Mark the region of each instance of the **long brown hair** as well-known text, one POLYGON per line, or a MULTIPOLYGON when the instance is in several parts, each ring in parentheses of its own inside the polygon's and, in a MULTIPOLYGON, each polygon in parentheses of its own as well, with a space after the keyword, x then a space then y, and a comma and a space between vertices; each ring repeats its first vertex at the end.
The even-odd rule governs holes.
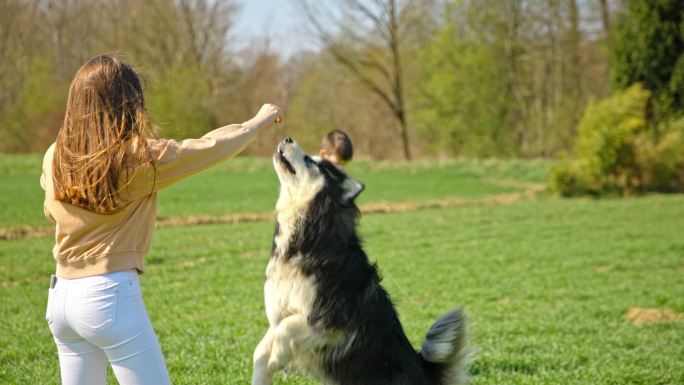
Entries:
POLYGON ((53 175, 56 199, 97 213, 111 213, 117 211, 122 203, 119 194, 121 177, 142 163, 153 164, 146 139, 154 136, 154 128, 150 122, 146 109, 140 80, 131 66, 113 56, 101 55, 91 59, 78 70, 70 86, 64 122, 57 135, 53 164, 53 175))

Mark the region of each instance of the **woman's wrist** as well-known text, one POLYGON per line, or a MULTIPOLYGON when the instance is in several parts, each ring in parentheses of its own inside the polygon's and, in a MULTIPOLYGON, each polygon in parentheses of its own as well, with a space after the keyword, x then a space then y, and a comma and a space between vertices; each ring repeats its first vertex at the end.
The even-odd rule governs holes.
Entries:
POLYGON ((243 123, 242 122, 241 126, 246 129, 249 130, 253 130, 258 128, 263 125, 265 121, 263 119, 259 119, 255 117, 243 123))
POLYGON ((275 119, 279 117, 280 113, 280 109, 276 105, 270 104, 264 104, 259 111, 255 117, 243 123, 242 122, 242 126, 249 129, 257 128, 267 123, 271 122, 275 119))

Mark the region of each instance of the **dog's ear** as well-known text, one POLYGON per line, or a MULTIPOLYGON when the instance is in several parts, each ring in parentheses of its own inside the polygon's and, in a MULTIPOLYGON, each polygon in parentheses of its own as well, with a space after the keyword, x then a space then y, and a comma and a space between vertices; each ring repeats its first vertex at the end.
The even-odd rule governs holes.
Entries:
POLYGON ((365 189, 365 186, 360 182, 352 178, 346 178, 342 184, 343 193, 342 196, 342 203, 346 205, 350 203, 355 200, 358 195, 365 189))

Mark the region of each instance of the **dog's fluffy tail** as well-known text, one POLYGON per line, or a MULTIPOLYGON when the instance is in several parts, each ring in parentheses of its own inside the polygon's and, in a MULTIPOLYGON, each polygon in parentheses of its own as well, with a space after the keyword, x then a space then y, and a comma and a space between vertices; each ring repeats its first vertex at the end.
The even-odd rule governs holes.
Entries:
POLYGON ((467 364, 468 352, 465 346, 465 319, 462 307, 443 315, 434 323, 427 333, 421 348, 420 355, 424 361, 424 368, 443 385, 459 385, 468 383, 467 364))

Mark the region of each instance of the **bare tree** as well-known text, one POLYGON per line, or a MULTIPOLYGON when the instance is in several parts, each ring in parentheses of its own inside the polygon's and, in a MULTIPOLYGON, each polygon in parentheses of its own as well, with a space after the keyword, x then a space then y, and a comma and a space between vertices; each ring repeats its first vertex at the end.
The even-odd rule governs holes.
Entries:
MULTIPOLYGON (((260 42, 253 41, 247 49, 241 53, 242 67, 240 78, 235 85, 236 89, 237 101, 233 101, 235 107, 240 109, 240 114, 244 116, 251 116, 266 99, 283 107, 287 107, 288 95, 288 90, 285 84, 278 53, 271 48, 270 40, 266 39, 260 42)), ((283 124, 260 135, 256 142, 248 152, 267 154, 271 152, 273 145, 286 134, 284 130, 287 125, 283 124)))
POLYGON ((369 2, 358 0, 344 1, 340 8, 345 10, 342 18, 337 17, 329 10, 322 9, 320 5, 316 7, 306 0, 297 0, 299 8, 308 21, 316 38, 338 63, 346 67, 363 86, 378 97, 391 111, 398 123, 404 159, 411 159, 402 68, 402 63, 400 43, 401 33, 400 17, 402 10, 395 0, 376 0, 369 2))
MULTIPOLYGON (((527 120, 528 112, 527 104, 520 85, 521 81, 520 69, 518 64, 519 58, 523 53, 520 40, 521 30, 523 22, 523 6, 521 0, 508 0, 505 5, 508 16, 505 21, 506 27, 506 32, 504 40, 504 54, 507 65, 507 76, 506 83, 509 94, 512 95, 516 105, 511 114, 514 122, 521 122, 527 120)), ((520 149, 526 141, 526 130, 515 123, 516 130, 515 139, 520 149)))
POLYGON ((581 49, 582 37, 580 29, 580 19, 579 8, 576 0, 568 0, 570 26, 568 40, 571 55, 571 78, 574 79, 573 92, 573 96, 576 110, 579 106, 583 91, 582 88, 581 49))
POLYGON ((610 32, 610 16, 608 4, 608 0, 599 0, 600 9, 603 28, 606 37, 608 37, 610 32))
POLYGON ((144 62, 155 63, 162 67, 181 62, 189 64, 199 64, 210 67, 221 62, 227 55, 227 36, 233 24, 233 16, 237 8, 234 0, 151 0, 143 2, 131 0, 117 0, 104 3, 112 17, 106 20, 108 33, 102 39, 105 46, 121 46, 144 62), (149 19, 154 19, 155 23, 150 23, 149 19))
POLYGON ((218 75, 219 70, 227 54, 227 37, 233 23, 233 15, 238 8, 233 1, 180 0, 180 13, 185 25, 184 34, 188 47, 188 54, 192 55, 192 60, 197 63, 202 63, 208 70, 212 71, 212 75, 218 75))

